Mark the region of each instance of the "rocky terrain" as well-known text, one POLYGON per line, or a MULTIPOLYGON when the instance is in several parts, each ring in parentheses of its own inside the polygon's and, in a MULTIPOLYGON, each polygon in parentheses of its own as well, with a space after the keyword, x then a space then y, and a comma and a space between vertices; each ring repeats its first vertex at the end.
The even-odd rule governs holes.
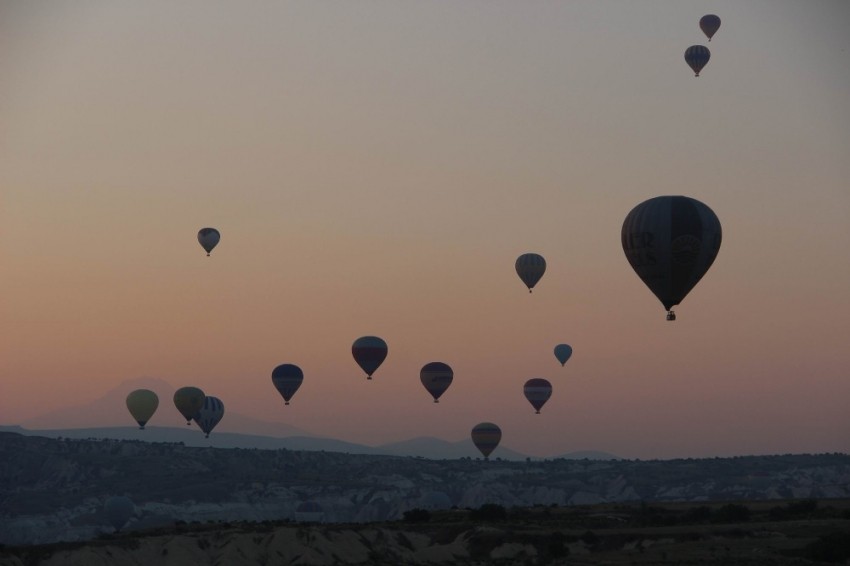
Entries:
POLYGON ((507 508, 532 506, 561 507, 621 502, 690 502, 850 497, 850 456, 841 454, 765 456, 657 461, 618 460, 604 461, 559 459, 523 462, 473 459, 431 460, 421 458, 283 450, 196 448, 178 444, 104 440, 64 440, 0 433, 0 543, 11 545, 34 544, 91 539, 111 530, 103 514, 104 501, 112 495, 127 495, 137 507, 125 530, 134 531, 188 522, 304 520, 331 523, 361 523, 402 519, 406 511, 420 509, 477 508, 490 502, 507 508))
POLYGON ((89 566, 98 564, 125 565, 241 564, 248 565, 286 564, 309 565, 355 564, 390 565, 406 564, 595 565, 636 565, 675 564, 775 566, 846 562, 850 557, 850 500, 797 500, 788 502, 689 504, 616 504, 589 506, 514 508, 509 510, 497 505, 485 505, 476 510, 410 511, 402 521, 366 524, 293 524, 289 522, 180 523, 167 527, 107 535, 85 542, 0 548, 0 566, 89 566))

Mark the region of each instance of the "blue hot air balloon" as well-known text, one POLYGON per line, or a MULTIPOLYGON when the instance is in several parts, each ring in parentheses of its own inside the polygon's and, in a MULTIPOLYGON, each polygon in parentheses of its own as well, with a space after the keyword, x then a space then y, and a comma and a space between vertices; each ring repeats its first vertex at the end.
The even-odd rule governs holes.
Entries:
POLYGON ((303 372, 298 366, 291 364, 283 364, 276 367, 272 373, 272 380, 273 384, 285 401, 285 405, 289 405, 290 400, 301 385, 303 381, 303 372))
POLYGON ((573 351, 570 345, 566 344, 558 344, 554 349, 554 354, 558 361, 564 366, 571 356, 573 351))

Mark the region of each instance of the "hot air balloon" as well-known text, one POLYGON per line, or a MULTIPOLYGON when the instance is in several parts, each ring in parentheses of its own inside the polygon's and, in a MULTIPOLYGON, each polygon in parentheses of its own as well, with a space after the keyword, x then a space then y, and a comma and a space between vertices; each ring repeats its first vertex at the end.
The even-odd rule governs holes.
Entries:
POLYGON ((558 344, 554 349, 554 354, 557 359, 563 367, 568 360, 572 354, 572 348, 567 344, 558 344))
POLYGON ((719 17, 713 14, 709 14, 702 17, 699 22, 699 26, 708 38, 709 42, 720 26, 721 22, 719 17))
POLYGON ((543 257, 535 253, 525 253, 518 257, 515 264, 515 268, 517 273, 523 282, 528 287, 530 294, 533 288, 542 277, 546 269, 546 263, 543 257))
POLYGON ((551 384, 548 380, 540 378, 531 378, 524 384, 523 391, 526 398, 535 409, 538 415, 541 409, 551 396, 552 392, 552 388, 551 384))
POLYGON ((216 247, 220 240, 220 234, 217 229, 207 227, 201 229, 198 233, 198 240, 200 244, 207 253, 207 256, 210 256, 210 252, 216 247))
POLYGON ((388 348, 386 342, 381 338, 374 336, 365 336, 357 339, 352 346, 352 352, 354 359, 367 375, 367 379, 372 379, 372 375, 380 366, 388 355, 388 348))
POLYGON ((668 310, 667 320, 675 320, 675 314, 670 308, 680 303, 705 274, 715 260, 721 244, 722 234, 720 222, 712 210, 700 201, 685 196, 662 196, 650 199, 636 206, 626 217, 621 230, 622 247, 629 262, 637 274, 668 310))
POLYGON ((434 403, 438 403, 439 397, 446 391, 453 381, 453 370, 447 364, 440 362, 431 362, 422 367, 420 374, 420 378, 422 383, 426 389, 433 397, 434 403))
POLYGON ((220 399, 210 396, 206 396, 201 408, 193 418, 208 439, 210 433, 221 420, 224 414, 224 406, 220 399))
POLYGON ((493 451, 498 445, 501 439, 501 429, 495 424, 488 422, 482 422, 475 426, 471 432, 471 437, 474 444, 482 454, 486 461, 493 451))
POLYGON ((187 425, 191 425, 192 418, 196 415, 203 405, 205 397, 204 392, 198 388, 194 387, 182 387, 175 392, 174 397, 174 403, 178 410, 184 417, 187 421, 187 425))
POLYGON ((135 507, 132 501, 127 496, 113 496, 106 500, 104 507, 104 512, 109 523, 117 532, 125 526, 134 513, 135 507))
POLYGON ((155 412, 158 406, 158 396, 152 391, 145 389, 139 389, 131 392, 126 399, 126 405, 133 418, 137 421, 141 430, 145 429, 145 425, 150 419, 155 412))
POLYGON ((684 56, 685 60, 695 73, 695 77, 699 77, 699 73, 709 60, 711 55, 709 50, 707 47, 700 45, 694 45, 686 49, 684 56))
POLYGON ((272 373, 272 382, 285 401, 285 405, 289 405, 289 402, 301 385, 303 381, 303 372, 298 366, 291 364, 283 364, 276 367, 272 373))

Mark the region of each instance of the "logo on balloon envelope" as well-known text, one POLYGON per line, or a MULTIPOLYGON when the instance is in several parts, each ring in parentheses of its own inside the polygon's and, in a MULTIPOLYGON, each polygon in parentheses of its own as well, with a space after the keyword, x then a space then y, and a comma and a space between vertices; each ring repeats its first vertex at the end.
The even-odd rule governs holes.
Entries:
POLYGON ((701 241, 697 237, 690 235, 683 235, 674 239, 671 244, 672 260, 674 264, 686 266, 695 264, 699 255, 701 247, 701 241))

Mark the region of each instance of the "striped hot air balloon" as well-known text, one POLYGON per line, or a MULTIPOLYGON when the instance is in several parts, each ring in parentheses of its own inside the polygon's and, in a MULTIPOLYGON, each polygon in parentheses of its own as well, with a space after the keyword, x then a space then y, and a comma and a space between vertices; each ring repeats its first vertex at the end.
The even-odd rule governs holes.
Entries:
POLYGON ((523 391, 526 398, 534 408, 538 415, 543 405, 550 399, 552 392, 552 385, 548 380, 540 378, 531 378, 524 384, 523 391))
POLYGON ((718 253, 722 238, 720 221, 711 209, 700 201, 685 196, 662 196, 650 199, 636 206, 625 218, 621 232, 622 247, 631 266, 641 279, 657 297, 668 311, 667 320, 675 320, 675 314, 670 308, 680 303, 711 267, 718 253))
POLYGON ((291 399, 303 382, 303 372, 298 366, 291 364, 283 364, 275 367, 271 375, 273 384, 285 401, 285 405, 289 405, 291 399))
POLYGON ((546 268, 546 261, 541 255, 534 253, 526 253, 519 256, 515 263, 515 269, 520 278, 528 288, 530 294, 534 287, 539 281, 545 272, 546 268))
POLYGON ((702 17, 699 22, 699 26, 708 38, 709 41, 718 30, 721 24, 720 18, 716 15, 712 14, 707 14, 702 17))
POLYGON ((446 391, 453 381, 453 371, 450 366, 442 362, 431 362, 422 367, 420 374, 420 378, 423 385, 432 396, 434 400, 434 403, 438 403, 439 397, 446 391))
POLYGON ((487 461, 489 456, 498 445, 501 439, 502 434, 501 430, 496 424, 488 422, 482 422, 475 426, 471 432, 471 438, 474 444, 482 454, 487 461))
POLYGON ((700 72, 709 60, 711 55, 710 51, 707 47, 700 45, 693 45, 686 49, 684 56, 686 62, 692 69, 695 73, 695 77, 699 77, 700 72))
POLYGON ((386 358, 388 353, 388 348, 386 342, 381 338, 374 336, 364 336, 356 339, 352 346, 352 355, 357 363, 367 375, 367 379, 372 379, 372 375, 380 366, 386 358))
POLYGON ((209 438, 210 433, 221 420, 224 414, 224 406, 220 399, 215 397, 207 396, 201 408, 195 416, 194 420, 205 434, 205 438, 209 438))

